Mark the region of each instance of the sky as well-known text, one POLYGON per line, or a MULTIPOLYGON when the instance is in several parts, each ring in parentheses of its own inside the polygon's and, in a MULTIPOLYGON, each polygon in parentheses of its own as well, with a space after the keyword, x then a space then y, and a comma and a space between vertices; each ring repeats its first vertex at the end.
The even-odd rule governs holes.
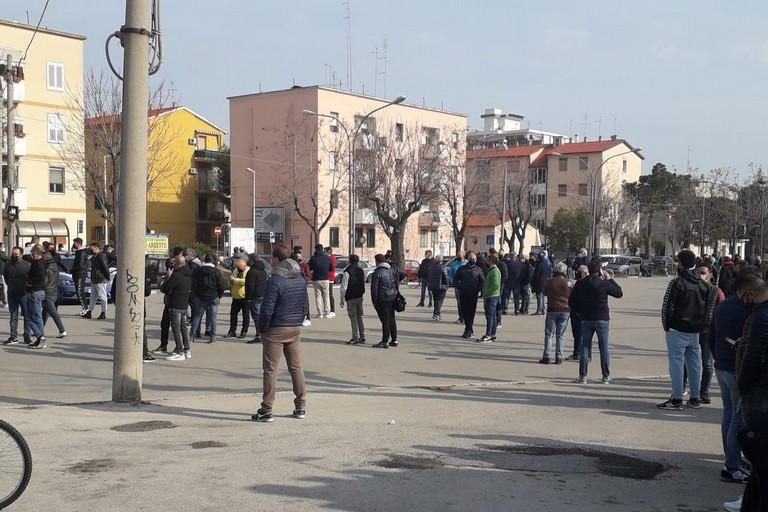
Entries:
MULTIPOLYGON (((731 167, 746 179, 752 165, 768 167, 766 136, 768 73, 768 1, 744 0, 736 4, 693 0, 614 2, 552 0, 548 2, 429 0, 349 0, 352 76, 347 81, 347 4, 339 0, 222 0, 218 2, 162 0, 160 7, 165 50, 163 66, 150 82, 172 84, 175 100, 228 131, 228 96, 288 88, 294 85, 329 85, 334 75, 343 88, 389 98, 406 95, 406 102, 467 114, 470 129, 482 129, 480 114, 493 107, 525 116, 524 126, 594 139, 614 134, 643 149, 645 174, 658 161, 679 172, 707 173, 710 169, 731 167), (385 39, 387 46, 385 91, 382 59, 385 39)), ((98 71, 107 69, 103 41, 125 22, 125 2, 114 0, 50 0, 41 26, 86 36, 84 64, 98 71)), ((46 0, 0 0, 0 18, 36 25, 46 0)), ((122 62, 121 47, 112 45, 113 61, 122 62)))

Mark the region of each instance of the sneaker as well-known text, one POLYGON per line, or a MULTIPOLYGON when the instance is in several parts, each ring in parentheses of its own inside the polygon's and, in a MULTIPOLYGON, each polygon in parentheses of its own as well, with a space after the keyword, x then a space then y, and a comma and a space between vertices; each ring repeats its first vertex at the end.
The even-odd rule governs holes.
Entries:
POLYGON ((441 315, 437 315, 435 318, 436 321, 442 321, 442 319, 441 315))
POLYGON ((229 331, 226 335, 226 337, 236 337, 236 332, 234 331, 229 331))
POLYGON ((241 331, 241 333, 236 337, 239 339, 244 339, 246 337, 247 333, 245 331, 241 331))
POLYGON ((88 318, 88 319, 92 318, 92 312, 89 310, 87 310, 84 314, 80 315, 84 318, 88 318))
POLYGON ((67 332, 66 331, 62 331, 55 337, 59 338, 63 338, 67 336, 67 332))
POLYGON ((711 398, 708 390, 702 390, 700 394, 700 399, 702 404, 711 404, 711 398))
POLYGON ((42 349, 46 348, 45 338, 43 337, 38 337, 34 343, 28 345, 28 348, 35 349, 42 349))
POLYGON ((148 354, 143 356, 143 363, 148 363, 155 362, 156 360, 152 355, 148 354))
POLYGON ((489 335, 486 334, 475 341, 478 343, 489 343, 493 341, 493 338, 489 335))
POLYGON ((165 358, 167 359, 165 360, 172 361, 178 361, 185 360, 186 358, 184 354, 175 352, 165 358))
POLYGON ((745 484, 748 481, 750 474, 739 469, 732 471, 726 469, 722 469, 721 472, 721 480, 725 482, 734 483, 741 483, 745 484))
POLYGON ((687 402, 687 405, 692 408, 697 409, 701 408, 701 406, 702 402, 701 402, 700 398, 691 397, 687 402))
POLYGON ((612 379, 609 377, 605 377, 604 375, 601 380, 602 384, 610 384, 612 383, 612 379))
POLYGON ((326 314, 326 318, 334 318, 336 316, 335 312, 330 312, 326 314))
POLYGON ((364 335, 362 336, 360 336, 360 342, 361 344, 365 344, 366 343, 366 339, 364 335))
POLYGON ((372 345, 372 348, 376 348, 387 349, 388 347, 388 343, 386 342, 380 342, 380 343, 372 345))
POLYGON ((302 326, 309 327, 307 326, 311 326, 311 322, 310 320, 305 318, 302 323, 302 326))
POLYGON ((105 313, 103 311, 96 319, 103 320, 107 318, 105 313))
POLYGON ((182 353, 185 359, 190 359, 192 358, 191 351, 189 350, 187 350, 182 353))
POLYGON ((578 377, 572 382, 579 384, 586 384, 587 382, 587 377, 578 377))
POLYGON ((156 349, 150 352, 153 354, 167 354, 169 353, 168 348, 164 346, 161 346, 156 349))
POLYGON ((547 356, 543 357, 539 360, 539 362, 540 364, 549 365, 551 362, 550 358, 547 356))
POLYGON ((262 342, 261 337, 260 335, 256 335, 253 339, 245 343, 250 344, 257 344, 262 342))
POLYGON ((579 355, 575 354, 571 354, 573 355, 566 357, 565 360, 574 361, 579 361, 579 355))
POLYGON ((28 345, 32 343, 31 336, 30 334, 26 333, 24 333, 23 336, 23 343, 28 345))
POLYGON ((214 344, 216 341, 216 337, 212 335, 211 335, 208 340, 208 344, 214 344))
POLYGON ((556 357, 555 364, 557 365, 561 365, 563 361, 562 357, 556 357))
POLYGON ((80 317, 84 317, 88 312, 88 310, 83 308, 79 314, 80 317))
POLYGON ((391 340, 388 345, 392 347, 398 347, 398 342, 395 340, 391 340))
POLYGON ((6 345, 14 345, 19 343, 19 341, 17 337, 10 336, 3 344, 6 345))
POLYGON ((453 323, 458 324, 464 324, 464 320, 461 318, 458 319, 453 323))
POLYGON ((299 419, 305 419, 305 414, 306 416, 305 410, 301 409, 297 409, 293 411, 293 417, 299 419))
POLYGON ((740 512, 741 510, 743 497, 739 496, 741 497, 737 500, 732 502, 725 502, 723 503, 723 507, 726 511, 731 512, 740 512))
POLYGON ((498 328, 496 329, 498 329, 502 328, 502 324, 500 323, 498 323, 496 327, 498 328))
POLYGON ((471 339, 469 338, 474 338, 474 334, 469 332, 466 332, 466 331, 462 334, 462 338, 471 339))
POLYGON ((324 314, 320 313, 319 312, 316 316, 316 318, 320 319, 324 318, 324 314))
POLYGON ((350 343, 354 345, 361 344, 365 344, 366 342, 364 337, 360 338, 353 341, 350 343))
POLYGON ((273 422, 274 418, 271 411, 267 411, 263 409, 259 409, 256 413, 251 416, 251 420, 258 422, 273 422))
POLYGON ((661 409, 678 410, 682 410, 682 400, 679 400, 671 398, 666 401, 657 405, 657 408, 661 409))
POLYGON ((359 338, 354 337, 345 343, 349 345, 352 344, 356 344, 359 342, 359 338))

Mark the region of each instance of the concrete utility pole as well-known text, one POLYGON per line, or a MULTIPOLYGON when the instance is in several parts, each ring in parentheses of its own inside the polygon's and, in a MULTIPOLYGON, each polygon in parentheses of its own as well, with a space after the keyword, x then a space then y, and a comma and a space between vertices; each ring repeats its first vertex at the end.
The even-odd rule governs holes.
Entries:
POLYGON ((120 257, 118 264, 118 281, 114 346, 113 389, 112 399, 116 402, 136 402, 141 400, 144 312, 145 263, 147 136, 148 59, 150 30, 146 27, 150 19, 150 0, 126 0, 126 23, 121 29, 124 47, 122 132, 121 139, 121 167, 119 205, 119 239, 120 257))
MULTIPOLYGON (((15 202, 14 193, 17 187, 17 181, 15 159, 15 135, 14 118, 15 110, 13 98, 14 90, 14 82, 13 61, 10 52, 7 56, 5 77, 7 98, 6 109, 7 166, 6 170, 8 177, 8 206, 14 206, 15 202)), ((7 251, 10 253, 11 248, 16 245, 15 228, 14 223, 9 223, 9 233, 7 251)), ((2 216, 0 213, 0 236, 5 233, 2 229, 2 216)))

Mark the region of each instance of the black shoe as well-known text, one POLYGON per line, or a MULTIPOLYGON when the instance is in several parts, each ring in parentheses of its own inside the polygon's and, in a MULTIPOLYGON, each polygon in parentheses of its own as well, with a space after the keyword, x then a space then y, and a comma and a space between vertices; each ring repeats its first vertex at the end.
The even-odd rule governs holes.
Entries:
POLYGON ((422 302, 419 303, 415 306, 418 307, 422 307, 422 308, 424 307, 424 303, 422 302))
POLYGON ((105 313, 103 311, 96 319, 103 320, 107 318, 105 313))
POLYGON ((210 330, 206 330, 204 334, 204 337, 209 337, 211 336, 211 332, 210 330))
POLYGON ((208 340, 208 344, 213 344, 217 341, 216 340, 215 336, 210 335, 208 340))
POLYGON ((700 398, 690 398, 687 403, 688 406, 692 408, 697 409, 701 408, 701 406, 702 402, 700 398))
POLYGON ((387 342, 380 342, 380 343, 372 345, 372 348, 376 348, 387 349, 388 347, 388 346, 387 342))
POLYGON ((429 309, 433 308, 433 304, 431 303, 430 302, 427 306, 427 308, 431 308, 429 309))
POLYGON ((293 417, 299 419, 305 419, 306 413, 304 409, 297 409, 293 411, 293 417))
POLYGON ((203 337, 202 336, 200 331, 199 330, 194 333, 194 337, 199 338, 203 337))
POLYGON ((579 361, 579 355, 575 354, 571 354, 573 355, 566 357, 565 360, 574 361, 579 361))
POLYGON ((460 318, 453 323, 460 324, 464 324, 464 320, 461 318, 460 318))
POLYGON ((30 335, 26 333, 24 333, 23 336, 23 343, 28 345, 32 343, 32 341, 30 335))
POLYGON ((88 318, 88 319, 92 318, 92 313, 89 309, 85 314, 82 315, 83 318, 88 318))
POLYGON ((550 365, 551 361, 549 357, 542 357, 539 361, 540 364, 550 365))
POLYGON ((262 342, 261 337, 259 334, 252 339, 246 342, 248 344, 257 344, 262 342))
POLYGON ((388 345, 392 347, 396 347, 398 346, 398 342, 395 340, 391 340, 388 345))
POLYGON ((143 363, 148 363, 155 362, 156 360, 152 355, 148 354, 147 354, 143 356, 143 363))
POLYGON ((351 342, 351 344, 355 345, 360 344, 364 345, 366 343, 365 338, 361 338, 351 342))
POLYGON ((225 337, 231 337, 236 338, 237 336, 236 332, 234 331, 229 331, 226 335, 225 337))
POLYGON ((254 413, 251 417, 252 421, 263 422, 273 422, 274 418, 271 411, 267 411, 263 409, 259 409, 255 415, 254 413))
POLYGON ((154 354, 166 354, 169 352, 167 346, 160 345, 157 349, 156 349, 151 352, 154 354))
POLYGON ((36 341, 28 346, 28 348, 35 349, 42 349, 46 348, 45 338, 41 336, 42 337, 37 337, 36 341))
POLYGON ((239 334, 238 339, 244 339, 246 337, 247 333, 246 331, 241 331, 240 336, 239 334))
POLYGON ((555 364, 557 365, 561 365, 563 361, 562 357, 556 357, 555 364))
POLYGON ((466 339, 473 338, 474 338, 474 334, 469 332, 465 331, 462 335, 461 337, 466 339))
POLYGON ((678 400, 671 398, 663 403, 657 404, 657 408, 662 409, 678 410, 682 410, 682 400, 678 400))
POLYGON ((352 344, 356 344, 359 342, 359 338, 354 337, 345 343, 349 345, 352 344))
POLYGON ((19 342, 17 337, 11 336, 2 344, 7 345, 11 345, 18 344, 19 342))
POLYGON ((366 343, 366 339, 365 336, 360 336, 360 342, 361 344, 365 344, 366 343))
POLYGON ((700 400, 702 404, 711 404, 711 398, 709 393, 708 390, 702 390, 700 394, 700 400))

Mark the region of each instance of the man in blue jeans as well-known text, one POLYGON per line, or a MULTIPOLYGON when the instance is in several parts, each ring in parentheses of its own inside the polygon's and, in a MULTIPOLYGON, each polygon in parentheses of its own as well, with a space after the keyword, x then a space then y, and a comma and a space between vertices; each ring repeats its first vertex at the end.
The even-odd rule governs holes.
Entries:
POLYGON ((588 368, 592 346, 593 335, 597 334, 601 362, 602 384, 611 384, 609 350, 608 351, 609 319, 608 296, 620 298, 624 295, 621 288, 608 273, 603 273, 600 259, 594 259, 588 265, 589 275, 575 283, 568 301, 569 307, 581 316, 582 338, 579 361, 579 376, 574 382, 586 385, 588 368))
POLYGON ((32 260, 27 278, 27 290, 29 294, 27 301, 27 306, 24 312, 25 316, 29 316, 29 326, 33 335, 36 336, 36 340, 28 346, 29 348, 38 349, 42 349, 46 348, 44 333, 44 325, 42 317, 43 302, 45 298, 45 288, 46 266, 42 253, 42 246, 38 245, 34 245, 30 252, 32 260))
POLYGON ((752 283, 760 279, 759 269, 752 267, 745 267, 739 273, 736 279, 736 295, 730 297, 716 306, 708 339, 711 351, 714 356, 715 374, 720 387, 723 405, 723 413, 721 423, 721 432, 725 461, 721 471, 721 479, 726 482, 743 483, 748 479, 749 474, 741 465, 741 451, 737 436, 743 425, 739 403, 739 394, 736 382, 736 362, 737 342, 742 336, 745 324, 751 311, 737 298, 753 287, 752 283))
POLYGON ((18 246, 12 248, 11 259, 6 265, 4 269, 3 274, 7 287, 9 312, 10 316, 10 335, 3 345, 13 345, 19 343, 18 336, 18 322, 19 312, 20 310, 24 318, 24 343, 28 344, 32 342, 29 336, 29 318, 25 313, 27 306, 28 296, 26 288, 27 279, 30 267, 30 263, 22 258, 22 249, 18 246))
POLYGON ((418 276, 421 286, 421 291, 420 300, 416 307, 425 307, 425 300, 428 294, 429 303, 426 307, 432 308, 433 304, 433 296, 432 291, 428 289, 428 279, 430 266, 436 263, 431 250, 427 250, 425 253, 425 258, 421 261, 418 272, 418 276))
POLYGON ((205 254, 203 261, 192 273, 192 289, 196 306, 195 313, 193 317, 191 331, 193 335, 199 331, 203 313, 205 313, 207 319, 210 324, 208 344, 215 343, 217 334, 217 313, 220 300, 224 293, 224 283, 223 278, 214 264, 213 255, 205 254))
POLYGON ((706 325, 710 323, 716 302, 718 289, 701 278, 695 270, 696 260, 694 253, 689 250, 683 250, 678 253, 678 276, 668 284, 662 308, 662 324, 665 332, 668 351, 669 371, 672 382, 672 395, 668 400, 657 405, 661 409, 682 410, 684 383, 684 368, 687 368, 691 395, 687 405, 693 408, 701 408, 700 392, 702 363, 699 342, 699 335, 706 325))
POLYGON ((570 312, 568 302, 571 292, 571 284, 567 277, 568 268, 566 264, 561 262, 555 265, 553 277, 546 282, 544 289, 544 293, 547 299, 547 311, 545 321, 545 333, 543 357, 539 362, 543 364, 551 364, 550 354, 553 335, 556 336, 555 364, 562 364, 565 334, 570 312))

